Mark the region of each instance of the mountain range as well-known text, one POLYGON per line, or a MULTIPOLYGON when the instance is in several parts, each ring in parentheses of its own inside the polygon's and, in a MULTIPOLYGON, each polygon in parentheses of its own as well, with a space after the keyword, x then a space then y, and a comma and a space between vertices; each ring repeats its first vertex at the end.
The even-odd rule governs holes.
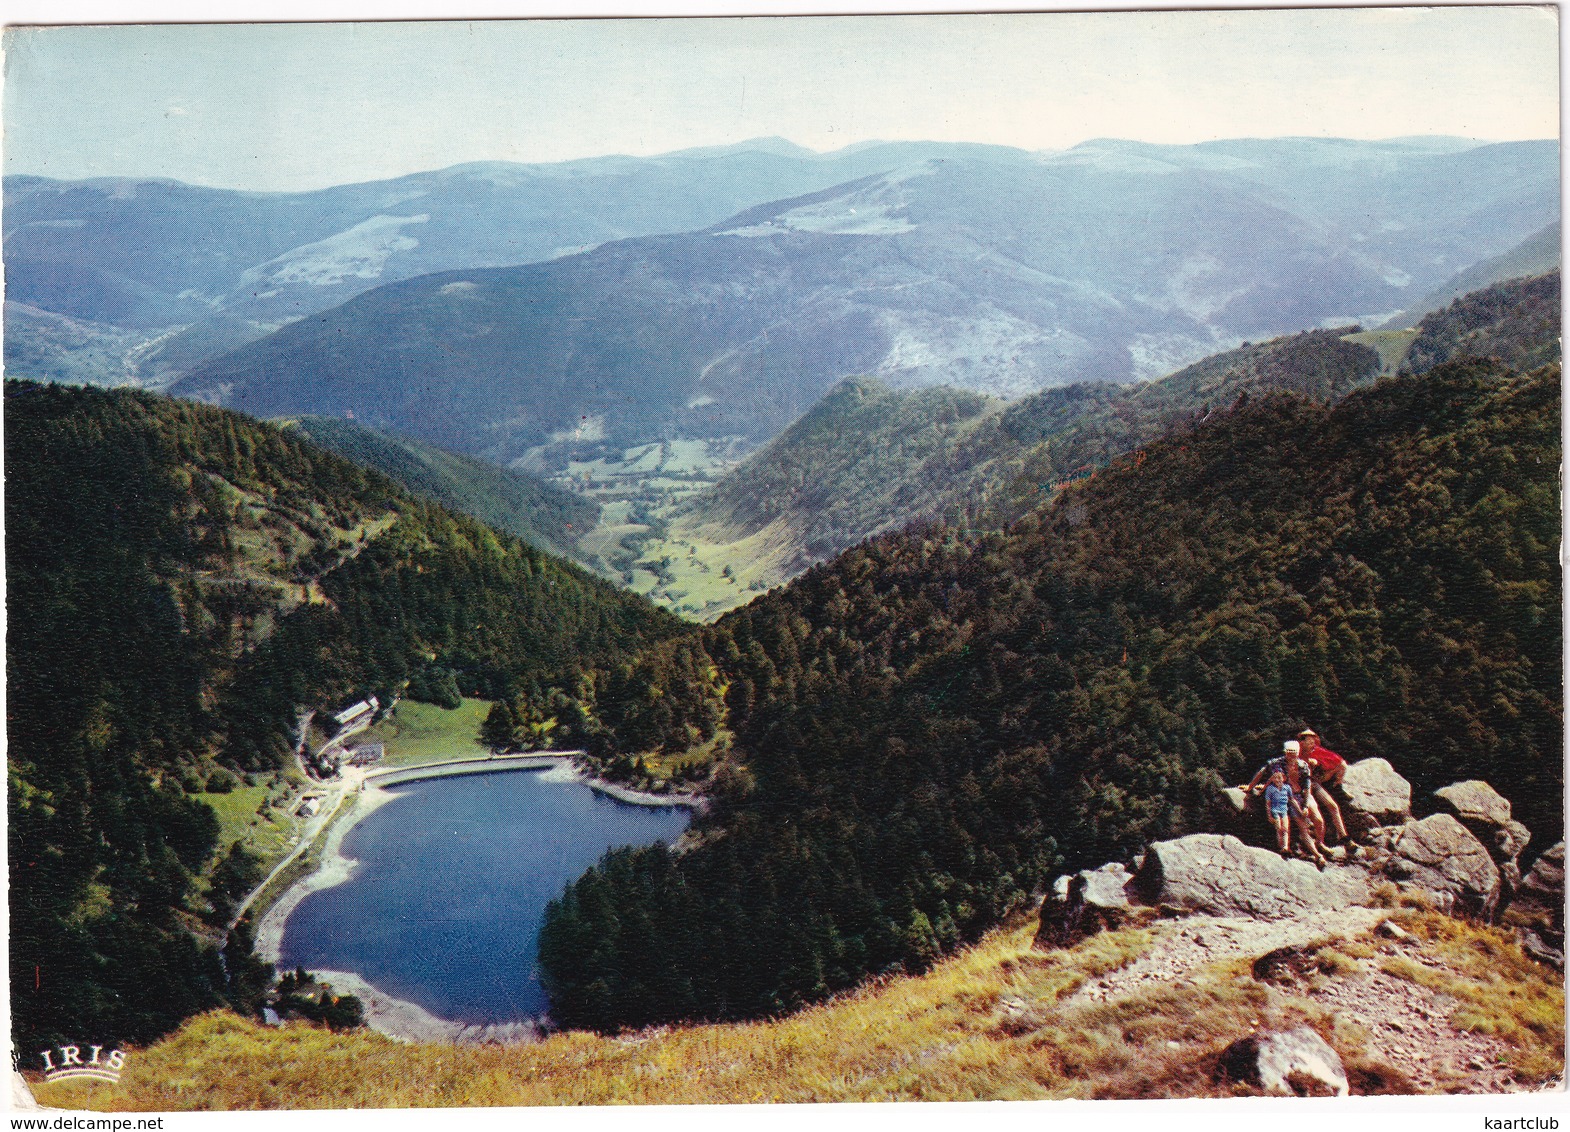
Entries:
POLYGON ((1104 141, 1049 156, 996 148, 921 159, 893 170, 741 212, 702 231, 625 240, 545 263, 433 274, 380 287, 196 368, 173 389, 263 415, 300 412, 342 415, 500 461, 559 466, 584 443, 620 446, 659 438, 741 436, 758 443, 778 433, 843 377, 869 374, 895 386, 947 385, 1010 398, 1077 381, 1120 381, 1161 375, 1231 344, 1327 322, 1380 321, 1473 262, 1507 251, 1558 217, 1557 146, 1550 141, 1477 146, 1283 139, 1173 147, 1104 141))
POLYGON ((758 139, 741 145, 690 150, 653 157, 604 157, 550 164, 474 163, 387 180, 290 193, 241 192, 161 180, 114 178, 66 181, 21 174, 4 178, 4 213, 7 289, 7 363, 15 375, 106 384, 164 384, 196 363, 258 338, 288 321, 340 304, 357 293, 388 282, 451 268, 508 265, 550 259, 625 237, 702 228, 754 204, 830 186, 928 157, 963 154, 982 147, 920 143, 871 144, 822 155, 779 139, 758 139))
MULTIPOLYGON (((13 1030, 34 1048, 83 1034, 142 1043, 219 1004, 259 1014, 270 979, 237 932, 221 959, 220 827, 203 789, 220 774, 274 785, 292 764, 301 712, 439 686, 472 697, 640 789, 697 782, 710 798, 680 852, 615 850, 555 903, 541 944, 557 1022, 596 1028, 777 1015, 954 952, 1015 913, 1059 871, 1130 855, 1152 840, 1203 827, 1218 789, 1310 721, 1354 758, 1388 758, 1421 791, 1463 775, 1492 779, 1541 836, 1562 830, 1562 606, 1557 272, 1470 292, 1407 329, 1360 330, 1469 276, 1541 259, 1559 211, 1555 144, 1281 139, 1171 148, 1102 140, 1059 154, 911 144, 806 156, 778 143, 663 158, 674 185, 740 161, 725 193, 648 209, 643 158, 555 168, 565 220, 532 245, 484 211, 546 174, 488 166, 280 199, 147 182, 7 182, 8 365, 158 384, 227 405, 23 380, 5 386, 13 1030), (443 505, 459 506, 542 545, 571 549, 613 464, 665 479, 675 518, 622 484, 612 523, 655 539, 668 593, 679 537, 766 544, 775 589, 701 628, 443 505), (597 209, 623 191, 626 218, 688 230, 619 232, 597 209), (560 240, 598 225, 609 242, 581 252, 560 240), (543 488, 508 464, 556 475, 573 493, 543 488)), ((741 599, 765 585, 688 547, 691 559, 741 599)))

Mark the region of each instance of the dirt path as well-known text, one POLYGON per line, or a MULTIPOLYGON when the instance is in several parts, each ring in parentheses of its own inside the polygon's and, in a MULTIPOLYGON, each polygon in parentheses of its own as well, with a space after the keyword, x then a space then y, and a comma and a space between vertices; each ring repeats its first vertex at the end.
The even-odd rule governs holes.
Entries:
MULTIPOLYGON (((1364 1032, 1368 1057, 1400 1070, 1423 1092, 1505 1093, 1529 1090, 1516 1079, 1508 1063, 1509 1048, 1497 1037, 1457 1029, 1449 1020, 1457 1002, 1411 982, 1380 971, 1374 961, 1366 961, 1360 973, 1341 973, 1293 989, 1364 1032)), ((1063 1001, 1100 1002, 1190 980, 1197 968, 1227 959, 1260 957, 1279 948, 1307 946, 1367 936, 1389 913, 1381 908, 1354 907, 1319 911, 1274 921, 1208 916, 1191 916, 1164 928, 1155 948, 1135 962, 1090 982, 1063 1001)), ((1410 940, 1393 946, 1404 958, 1439 972, 1446 968, 1410 940)))
POLYGON ((1145 989, 1153 985, 1183 982, 1194 968, 1229 958, 1261 956, 1274 949, 1356 936, 1369 931, 1388 914, 1380 909, 1357 907, 1309 912, 1296 917, 1271 921, 1232 917, 1196 916, 1185 918, 1172 930, 1165 933, 1151 953, 1086 985, 1065 1001, 1080 999, 1099 1001, 1145 989))
MULTIPOLYGON (((1450 1087, 1470 1093, 1514 1092, 1522 1089, 1504 1060, 1509 1050, 1500 1039, 1455 1029, 1447 1019, 1455 1003, 1406 980, 1372 969, 1362 974, 1337 977, 1314 991, 1310 997, 1366 1031, 1370 1054, 1407 1074, 1422 1090, 1443 1091, 1450 1087)), ((1406 957, 1433 967, 1414 953, 1406 957)))

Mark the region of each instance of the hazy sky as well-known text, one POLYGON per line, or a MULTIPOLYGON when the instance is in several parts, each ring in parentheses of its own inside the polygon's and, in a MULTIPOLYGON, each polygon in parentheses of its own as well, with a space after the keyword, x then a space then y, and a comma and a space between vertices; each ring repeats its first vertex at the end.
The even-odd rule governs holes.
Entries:
POLYGON ((161 176, 229 188, 294 189, 373 179, 474 160, 551 161, 610 153, 647 154, 777 134, 820 151, 871 138, 966 140, 1054 150, 1103 135, 1173 143, 1242 136, 1318 135, 1370 138, 1439 133, 1500 140, 1557 136, 1559 119, 1557 22, 1552 7, 1441 8, 1012 15, 25 28, 8 32, 5 83, 5 170, 71 178, 102 175, 161 176))

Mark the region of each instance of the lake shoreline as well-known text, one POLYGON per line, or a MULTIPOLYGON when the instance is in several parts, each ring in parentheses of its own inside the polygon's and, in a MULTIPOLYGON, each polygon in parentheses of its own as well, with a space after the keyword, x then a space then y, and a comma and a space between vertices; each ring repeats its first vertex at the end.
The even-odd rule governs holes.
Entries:
MULTIPOLYGON (((354 971, 309 968, 311 973, 339 994, 351 994, 361 1001, 367 1028, 397 1041, 453 1044, 516 1043, 537 1041, 549 1023, 545 1017, 498 1023, 476 1024, 442 1018, 413 1002, 388 993, 354 971)), ((311 894, 348 882, 360 862, 343 854, 342 847, 346 835, 367 816, 400 796, 372 780, 363 781, 351 804, 319 836, 324 837, 320 860, 312 870, 296 880, 270 905, 257 927, 253 954, 276 967, 280 964, 283 938, 289 916, 311 894)), ((708 800, 697 795, 661 795, 637 791, 597 778, 566 753, 546 768, 495 768, 493 773, 509 773, 516 769, 539 774, 542 781, 580 784, 624 804, 646 807, 682 807, 702 811, 708 800)), ((471 766, 452 774, 485 773, 471 766)), ((439 774, 415 781, 426 781, 445 776, 439 774)))
POLYGON ((573 760, 570 764, 580 782, 597 792, 627 804, 658 807, 673 806, 687 808, 701 813, 707 809, 709 800, 702 794, 680 793, 662 794, 635 790, 596 775, 581 763, 573 760))
POLYGON ((543 1020, 530 1019, 501 1023, 473 1024, 442 1018, 414 1002, 394 996, 376 986, 357 973, 328 969, 319 969, 311 972, 318 982, 328 985, 337 995, 352 995, 362 1002, 366 1027, 399 1042, 462 1045, 531 1043, 541 1039, 545 1028, 543 1020))
POLYGON ((269 907, 257 927, 253 951, 257 957, 276 966, 280 961, 282 937, 287 918, 301 902, 312 893, 339 885, 349 880, 358 862, 341 854, 342 842, 350 829, 381 806, 396 799, 395 795, 377 787, 362 785, 349 809, 326 830, 321 859, 315 869, 296 880, 269 907))

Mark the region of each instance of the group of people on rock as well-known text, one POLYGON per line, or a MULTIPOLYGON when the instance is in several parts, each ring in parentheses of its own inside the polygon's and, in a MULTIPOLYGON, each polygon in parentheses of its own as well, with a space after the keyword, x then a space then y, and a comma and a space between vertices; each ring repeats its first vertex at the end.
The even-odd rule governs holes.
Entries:
POLYGON ((1296 739, 1284 742, 1282 756, 1266 763, 1242 789, 1247 798, 1263 793, 1266 814, 1275 831, 1278 849, 1283 856, 1290 855, 1293 830, 1297 833, 1304 855, 1324 870, 1332 853, 1325 840, 1327 830, 1333 828, 1347 860, 1357 855, 1359 848, 1349 835, 1339 805, 1330 790, 1341 786, 1348 766, 1342 757, 1320 744, 1318 735, 1311 729, 1303 729, 1296 739))

